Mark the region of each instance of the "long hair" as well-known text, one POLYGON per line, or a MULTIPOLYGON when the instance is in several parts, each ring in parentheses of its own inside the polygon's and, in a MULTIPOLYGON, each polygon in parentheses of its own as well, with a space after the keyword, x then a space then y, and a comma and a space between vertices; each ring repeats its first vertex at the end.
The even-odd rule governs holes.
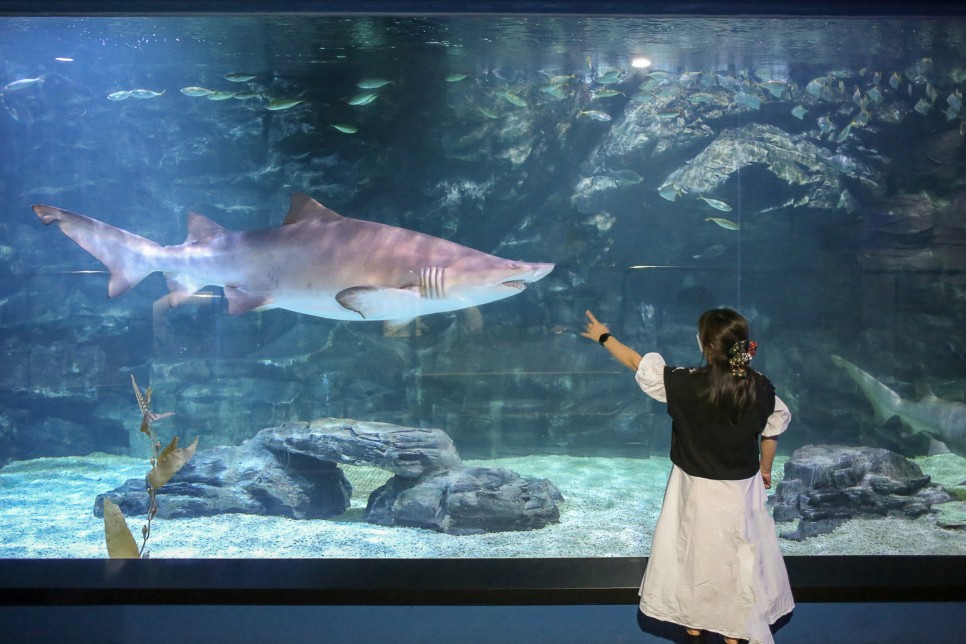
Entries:
POLYGON ((754 407, 759 376, 755 371, 749 368, 743 377, 734 376, 729 361, 732 356, 729 352, 736 343, 749 342, 749 325, 744 317, 732 309, 722 308, 709 310, 702 314, 698 322, 698 335, 703 353, 709 364, 704 369, 707 374, 707 381, 699 394, 714 407, 716 420, 726 420, 733 426, 747 409, 754 407))

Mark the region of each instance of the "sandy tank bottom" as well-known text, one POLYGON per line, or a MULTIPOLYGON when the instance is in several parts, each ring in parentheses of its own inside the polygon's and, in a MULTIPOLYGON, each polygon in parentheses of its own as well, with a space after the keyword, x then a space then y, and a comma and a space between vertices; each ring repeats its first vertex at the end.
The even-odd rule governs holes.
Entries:
MULTIPOLYGON (((375 468, 346 467, 347 477, 355 484, 351 508, 343 515, 329 519, 304 520, 235 514, 189 519, 155 520, 148 546, 152 558, 481 558, 632 557, 647 556, 671 462, 665 457, 642 459, 603 457, 533 456, 467 461, 468 465, 506 468, 527 476, 550 479, 564 495, 559 524, 532 531, 453 536, 422 529, 377 526, 364 522, 363 513, 368 493, 389 477, 375 468)), ((106 558, 102 520, 93 515, 94 497, 146 472, 145 459, 94 454, 82 457, 45 458, 11 463, 0 469, 0 558, 106 558)), ((966 531, 937 527, 934 514, 915 519, 889 518, 852 520, 830 533, 799 542, 780 539, 785 555, 966 555, 966 531)), ((914 459, 938 484, 956 485, 966 478, 966 460, 950 453, 914 459)), ((140 535, 144 517, 128 517, 133 534, 140 535)), ((778 533, 794 531, 795 523, 777 524, 778 533)), ((777 484, 785 458, 777 458, 775 468, 777 484)))

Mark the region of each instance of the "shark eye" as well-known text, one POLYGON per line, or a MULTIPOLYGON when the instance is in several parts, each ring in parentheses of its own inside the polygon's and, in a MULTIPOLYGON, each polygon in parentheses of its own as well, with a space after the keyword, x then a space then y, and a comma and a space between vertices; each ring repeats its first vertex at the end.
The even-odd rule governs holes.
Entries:
POLYGON ((509 265, 509 268, 515 270, 521 268, 520 264, 519 264, 515 262, 511 262, 509 265))

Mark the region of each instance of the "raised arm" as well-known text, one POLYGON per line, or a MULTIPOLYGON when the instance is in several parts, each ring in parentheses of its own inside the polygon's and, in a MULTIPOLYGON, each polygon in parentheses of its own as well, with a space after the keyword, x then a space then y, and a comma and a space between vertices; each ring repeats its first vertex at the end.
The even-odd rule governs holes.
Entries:
POLYGON ((615 359, 632 370, 636 371, 641 361, 642 357, 637 351, 623 344, 610 334, 607 326, 597 320, 595 316, 589 310, 585 312, 588 319, 586 328, 582 335, 587 338, 599 342, 603 338, 602 346, 609 351, 615 359))

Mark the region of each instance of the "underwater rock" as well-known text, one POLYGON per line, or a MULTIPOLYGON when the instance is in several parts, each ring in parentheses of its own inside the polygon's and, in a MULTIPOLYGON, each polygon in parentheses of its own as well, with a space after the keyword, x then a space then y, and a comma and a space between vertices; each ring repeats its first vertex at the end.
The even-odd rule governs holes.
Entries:
POLYGON ((396 476, 370 495, 366 511, 366 521, 381 525, 426 528, 449 534, 462 535, 504 531, 517 531, 537 529, 559 521, 559 511, 555 502, 562 502, 563 498, 559 491, 549 480, 525 478, 512 471, 496 468, 461 467, 448 471, 427 476, 415 481, 396 476))
POLYGON ((770 172, 790 186, 801 186, 806 192, 789 205, 793 207, 807 205, 811 208, 853 210, 855 202, 843 181, 843 177, 858 183, 873 193, 881 192, 882 177, 861 160, 841 153, 835 154, 801 137, 795 137, 774 125, 752 124, 744 127, 725 130, 701 152, 669 175, 661 187, 671 187, 678 192, 695 195, 711 193, 742 168, 752 165, 764 165, 770 172))
MULTIPOLYGON (((351 486, 341 470, 332 463, 326 463, 293 455, 284 461, 279 459, 256 438, 239 446, 222 446, 198 451, 190 461, 156 493, 159 518, 198 517, 229 513, 281 516, 299 519, 328 517, 343 513, 349 505, 351 486)), ((103 497, 110 498, 128 517, 146 514, 148 505, 145 479, 131 479, 120 487, 95 498, 94 516, 103 516, 103 497)))
POLYGON ((785 539, 800 540, 831 531, 846 520, 857 517, 876 517, 896 515, 914 518, 931 511, 932 504, 948 502, 950 498, 939 485, 931 484, 929 475, 924 475, 917 464, 896 453, 881 448, 826 445, 807 445, 795 451, 784 466, 784 479, 776 486, 774 517, 777 522, 799 520, 798 530, 781 535, 785 539))
POLYGON ((415 479, 429 473, 460 467, 461 461, 449 436, 441 430, 399 426, 386 423, 327 418, 312 421, 287 423, 279 427, 262 430, 255 438, 278 455, 300 455, 322 461, 379 467, 407 479, 415 479))
MULTIPOLYGON (((344 419, 326 418, 308 422, 295 422, 265 429, 238 447, 222 446, 200 451, 156 493, 160 518, 194 517, 228 513, 282 516, 300 519, 329 517, 343 513, 350 505, 352 487, 338 463, 377 467, 395 474, 387 483, 373 492, 367 502, 366 520, 377 524, 427 528, 453 534, 536 529, 560 520, 556 503, 564 499, 550 481, 526 478, 506 469, 464 467, 449 436, 444 431, 344 419)), ((94 515, 103 516, 103 498, 111 498, 127 517, 146 514, 149 503, 144 479, 131 479, 121 487, 96 497, 94 515)))

